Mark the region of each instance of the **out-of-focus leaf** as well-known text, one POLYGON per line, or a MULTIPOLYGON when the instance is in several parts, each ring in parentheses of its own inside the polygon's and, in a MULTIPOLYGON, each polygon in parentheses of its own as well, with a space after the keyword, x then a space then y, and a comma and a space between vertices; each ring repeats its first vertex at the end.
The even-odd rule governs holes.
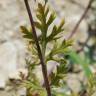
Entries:
POLYGON ((52 32, 47 38, 47 42, 49 42, 53 40, 55 40, 53 39, 57 37, 56 36, 60 33, 64 31, 64 27, 63 29, 64 24, 64 20, 62 20, 59 26, 54 25, 52 32))
POLYGON ((80 64, 84 70, 85 72, 85 74, 89 79, 92 75, 92 73, 89 67, 89 63, 88 65, 87 62, 80 57, 76 52, 73 51, 69 53, 70 59, 76 64, 80 64))
POLYGON ((39 3, 38 2, 38 7, 36 16, 38 20, 39 20, 42 25, 44 25, 46 21, 46 18, 44 14, 45 9, 45 5, 43 5, 39 3))
POLYGON ((23 37, 29 39, 33 39, 33 35, 32 32, 29 31, 26 27, 22 26, 20 27, 21 29, 22 34, 23 32, 23 37))
POLYGON ((49 0, 45 0, 45 5, 48 1, 49 0))
POLYGON ((62 49, 63 48, 57 48, 59 49, 55 49, 53 52, 54 55, 58 54, 62 54, 60 53, 64 54, 70 51, 66 48, 62 49))
POLYGON ((45 6, 39 3, 38 2, 38 7, 37 11, 41 14, 45 14, 44 13, 45 6))
POLYGON ((60 87, 62 88, 59 87, 59 88, 54 87, 56 88, 53 87, 52 90, 52 96, 70 96, 72 95, 67 95, 64 89, 65 88, 60 87))
POLYGON ((36 27, 36 28, 41 29, 42 27, 40 23, 39 22, 34 22, 36 27))
POLYGON ((72 46, 73 42, 73 40, 65 40, 65 38, 62 42, 61 47, 64 48, 71 46, 72 46))
POLYGON ((37 13, 36 15, 37 19, 41 22, 43 22, 43 19, 40 13, 37 13))
POLYGON ((66 60, 64 59, 60 59, 59 63, 61 64, 58 66, 57 67, 57 73, 60 73, 65 74, 66 72, 66 60))
POLYGON ((24 26, 20 26, 21 32, 24 34, 28 34, 29 32, 29 30, 24 26))
POLYGON ((46 18, 49 12, 49 7, 47 7, 44 13, 45 15, 46 18))
MULTIPOLYGON (((62 79, 64 78, 67 71, 66 60, 65 59, 55 58, 56 59, 52 59, 57 62, 58 62, 59 65, 56 66, 56 68, 55 72, 52 73, 50 77, 51 78, 51 82, 52 86, 58 86, 59 87, 61 83, 60 84, 60 80, 64 80, 62 79)), ((63 85, 63 82, 62 83, 63 85)))
POLYGON ((47 26, 48 26, 54 21, 56 17, 54 13, 51 13, 51 14, 47 22, 47 26))
POLYGON ((65 21, 63 19, 58 27, 58 31, 60 31, 64 30, 63 27, 65 23, 65 21))
POLYGON ((56 37, 57 31, 57 27, 58 26, 54 25, 52 32, 47 38, 47 42, 50 42, 54 37, 55 35, 56 37))
POLYGON ((68 53, 69 52, 69 48, 68 47, 72 45, 72 41, 71 40, 67 41, 64 40, 59 46, 56 44, 55 45, 53 48, 52 53, 54 55, 63 53, 62 54, 68 53), (56 46, 57 46, 57 47, 56 48, 56 46))
MULTIPOLYGON (((34 40, 32 30, 28 30, 26 27, 22 26, 21 27, 20 26, 23 37, 29 40, 29 44, 35 43, 34 40)), ((40 27, 39 23, 37 22, 35 22, 35 26, 40 27)), ((38 41, 42 40, 41 39, 41 35, 38 36, 38 41)))

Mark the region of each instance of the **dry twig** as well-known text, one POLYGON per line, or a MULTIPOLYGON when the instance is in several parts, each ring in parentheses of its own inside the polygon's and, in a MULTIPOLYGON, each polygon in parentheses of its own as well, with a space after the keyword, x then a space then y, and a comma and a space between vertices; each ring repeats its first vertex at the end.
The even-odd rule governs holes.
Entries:
POLYGON ((87 7, 86 8, 83 14, 80 19, 77 23, 76 25, 69 36, 68 39, 72 38, 77 31, 78 28, 82 21, 85 17, 87 13, 91 7, 92 4, 94 0, 90 0, 87 7))

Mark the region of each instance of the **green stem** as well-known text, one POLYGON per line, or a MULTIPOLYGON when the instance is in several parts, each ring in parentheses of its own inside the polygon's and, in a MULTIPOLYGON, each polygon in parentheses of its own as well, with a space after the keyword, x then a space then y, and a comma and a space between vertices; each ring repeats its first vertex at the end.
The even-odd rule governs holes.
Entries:
POLYGON ((45 62, 45 58, 46 48, 47 43, 46 42, 47 33, 46 22, 46 17, 44 17, 44 22, 45 20, 44 24, 45 22, 44 27, 44 29, 42 31, 42 52, 44 59, 45 62))

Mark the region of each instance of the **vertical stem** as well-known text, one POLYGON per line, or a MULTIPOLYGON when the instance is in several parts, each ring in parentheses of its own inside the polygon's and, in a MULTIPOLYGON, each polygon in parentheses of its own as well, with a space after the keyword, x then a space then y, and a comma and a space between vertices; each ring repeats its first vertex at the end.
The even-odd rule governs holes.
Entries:
POLYGON ((47 93, 47 96, 51 96, 51 91, 48 79, 47 74, 47 68, 45 63, 44 60, 41 50, 38 40, 35 28, 34 23, 34 22, 30 8, 29 3, 28 5, 28 0, 24 0, 25 4, 29 17, 31 25, 33 32, 34 39, 37 47, 38 55, 40 59, 40 63, 42 67, 42 71, 44 79, 44 81, 47 93))
MULTIPOLYGON (((47 33, 46 24, 46 22, 44 27, 46 29, 41 31, 45 32, 43 33, 42 42, 42 53, 45 61, 45 57, 46 47, 46 35, 47 33)), ((46 19, 44 20, 46 21, 46 19)))
POLYGON ((43 41, 42 46, 42 54, 45 62, 45 55, 46 47, 46 43, 47 42, 43 41))

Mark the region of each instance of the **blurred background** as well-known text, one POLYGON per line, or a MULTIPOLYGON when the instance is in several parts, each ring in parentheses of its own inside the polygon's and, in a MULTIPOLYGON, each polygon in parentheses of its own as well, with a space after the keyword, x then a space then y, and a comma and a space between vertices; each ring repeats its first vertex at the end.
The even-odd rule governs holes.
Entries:
MULTIPOLYGON (((25 66, 25 57, 27 52, 26 49, 26 45, 24 41, 20 32, 20 26, 23 25, 29 26, 29 21, 26 10, 24 4, 23 0, 0 0, 0 96, 16 96, 13 94, 16 92, 17 96, 19 96, 24 93, 21 89, 15 89, 7 84, 10 78, 18 79, 19 78, 18 74, 20 73, 18 72, 23 72, 24 74, 28 74, 27 73, 25 66), (10 92, 8 91, 11 90, 10 92)), ((90 6, 89 4, 90 0, 49 0, 49 3, 53 11, 54 10, 56 13, 58 18, 56 20, 57 25, 58 23, 61 19, 65 19, 65 38, 69 38, 68 37, 74 39, 74 43, 73 47, 82 54, 85 55, 90 62, 90 67, 91 69, 95 74, 96 70, 96 0, 93 0, 92 4, 90 6), (76 31, 75 34, 74 34, 70 37, 70 34, 73 32, 71 31, 76 31), (77 22, 80 21, 79 23, 77 22), (78 25, 77 27, 75 26, 78 25)), ((79 91, 81 86, 79 81, 78 78, 83 80, 82 81, 87 80, 85 80, 83 72, 81 72, 78 77, 78 74, 72 73, 68 74, 68 77, 67 79, 69 80, 68 82, 69 86, 73 84, 72 90, 75 89, 73 90, 79 91), (68 79, 69 77, 73 81, 71 81, 68 79)), ((35 4, 34 0, 29 0, 31 8, 32 8, 32 12, 35 13, 36 3, 35 4)), ((43 2, 43 0, 37 0, 37 2, 43 2)), ((75 66, 77 71, 77 69, 78 67, 75 66)), ((79 67, 78 71, 80 69, 79 67)))

